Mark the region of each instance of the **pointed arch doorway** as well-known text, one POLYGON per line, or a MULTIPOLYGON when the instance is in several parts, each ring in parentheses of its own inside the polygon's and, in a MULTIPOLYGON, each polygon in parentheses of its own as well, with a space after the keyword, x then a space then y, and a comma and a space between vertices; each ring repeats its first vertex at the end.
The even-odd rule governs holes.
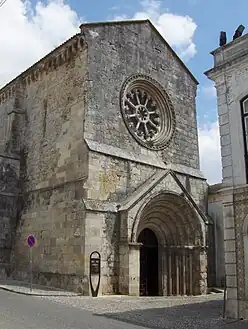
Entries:
POLYGON ((138 238, 138 242, 142 244, 140 251, 140 296, 159 296, 158 268, 158 241, 156 236, 154 232, 148 228, 144 228, 140 233, 138 238))
POLYGON ((144 202, 137 215, 132 228, 132 236, 133 242, 139 243, 140 269, 140 273, 139 292, 141 296, 150 296, 163 295, 171 296, 194 295, 205 294, 207 290, 207 257, 205 245, 206 226, 202 219, 198 216, 188 200, 181 196, 173 193, 165 192, 151 197, 149 201, 144 202))

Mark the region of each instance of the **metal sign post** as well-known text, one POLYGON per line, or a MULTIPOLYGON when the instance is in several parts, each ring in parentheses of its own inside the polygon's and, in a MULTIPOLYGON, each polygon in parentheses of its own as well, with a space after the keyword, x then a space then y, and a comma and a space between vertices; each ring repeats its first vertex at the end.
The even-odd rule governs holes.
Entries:
POLYGON ((29 270, 30 286, 30 291, 32 291, 32 287, 33 275, 33 264, 32 249, 34 246, 36 242, 35 237, 33 235, 29 235, 31 236, 28 236, 27 241, 29 248, 29 270))
POLYGON ((29 272, 30 282, 30 290, 32 293, 32 249, 30 246, 29 251, 29 268, 30 274, 29 272))

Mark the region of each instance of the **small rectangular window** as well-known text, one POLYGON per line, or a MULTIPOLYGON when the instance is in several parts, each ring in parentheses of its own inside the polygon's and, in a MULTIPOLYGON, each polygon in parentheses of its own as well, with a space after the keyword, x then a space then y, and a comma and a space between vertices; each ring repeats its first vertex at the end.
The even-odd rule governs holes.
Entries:
MULTIPOLYGON (((248 116, 246 117, 244 117, 244 122, 245 130, 244 134, 245 132, 246 145, 246 149, 248 145, 248 116)), ((248 152, 248 149, 247 150, 248 152)))
POLYGON ((244 114, 248 114, 248 99, 246 99, 243 103, 243 110, 244 114))

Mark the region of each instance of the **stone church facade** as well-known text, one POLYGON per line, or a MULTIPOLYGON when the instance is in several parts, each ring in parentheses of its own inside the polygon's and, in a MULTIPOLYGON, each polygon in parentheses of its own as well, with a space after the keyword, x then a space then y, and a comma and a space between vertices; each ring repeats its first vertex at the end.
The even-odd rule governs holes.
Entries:
POLYGON ((101 254, 101 277, 100 294, 161 295, 191 295, 207 293, 207 260, 211 258, 211 223, 207 215, 207 182, 200 171, 195 101, 197 81, 179 58, 150 22, 138 21, 85 24, 81 26, 81 31, 24 72, 0 90, 0 133, 1 137, 0 170, 0 223, 1 227, 0 262, 6 273, 13 278, 26 279, 28 270, 28 249, 26 239, 29 234, 34 234, 38 242, 33 249, 33 270, 35 282, 74 290, 86 295, 90 295, 89 274, 89 256, 94 250, 101 254))
POLYGON ((209 188, 209 212, 212 218, 218 218, 218 222, 224 224, 222 229, 224 245, 224 257, 222 261, 225 265, 224 274, 226 278, 227 295, 226 312, 227 317, 240 319, 241 318, 248 319, 248 179, 248 163, 247 159, 248 149, 248 115, 248 55, 247 51, 248 47, 248 34, 247 34, 217 49, 211 53, 214 57, 214 67, 205 73, 215 84, 217 92, 219 125, 221 142, 222 174, 223 178, 222 183, 209 188))

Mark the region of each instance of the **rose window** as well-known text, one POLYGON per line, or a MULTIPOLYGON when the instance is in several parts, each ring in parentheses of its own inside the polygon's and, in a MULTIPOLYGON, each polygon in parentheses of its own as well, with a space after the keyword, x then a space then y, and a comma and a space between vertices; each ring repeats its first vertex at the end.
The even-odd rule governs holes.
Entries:
POLYGON ((139 76, 134 76, 127 80, 122 89, 121 96, 121 107, 123 118, 128 129, 135 139, 144 146, 151 149, 157 150, 165 148, 171 139, 173 135, 175 127, 175 116, 173 107, 168 96, 161 86, 154 80, 149 77, 138 75, 139 76))

